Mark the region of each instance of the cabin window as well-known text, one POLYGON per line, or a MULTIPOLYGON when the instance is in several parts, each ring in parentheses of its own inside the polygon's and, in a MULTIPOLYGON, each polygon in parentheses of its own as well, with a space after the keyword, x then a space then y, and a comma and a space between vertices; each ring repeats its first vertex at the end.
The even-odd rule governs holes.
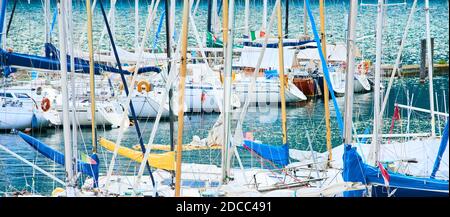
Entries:
POLYGON ((25 93, 17 93, 15 94, 17 98, 23 98, 21 99, 26 98, 32 98, 30 96, 25 93))
POLYGON ((0 93, 0 97, 14 98, 13 97, 11 93, 0 93))

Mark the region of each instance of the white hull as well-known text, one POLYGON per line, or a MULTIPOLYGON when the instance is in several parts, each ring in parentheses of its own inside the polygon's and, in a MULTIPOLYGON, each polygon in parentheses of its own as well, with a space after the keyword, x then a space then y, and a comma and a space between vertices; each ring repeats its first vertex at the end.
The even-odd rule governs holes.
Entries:
MULTIPOLYGON (((106 126, 114 128, 120 127, 122 116, 122 110, 118 111, 118 106, 111 103, 97 103, 95 118, 95 122, 97 126, 106 126)), ((89 105, 85 104, 86 105, 78 105, 76 112, 76 122, 78 126, 91 126, 92 122, 91 114, 91 110, 89 105)), ((62 110, 61 105, 57 107, 56 112, 57 117, 52 119, 51 120, 54 125, 62 125, 62 110)), ((129 119, 127 117, 125 124, 127 128, 130 124, 129 119)), ((72 123, 73 120, 72 114, 70 114, 70 119, 72 123)), ((69 114, 72 113, 72 109, 69 109, 69 114)))
POLYGON ((335 71, 330 70, 331 81, 333 86, 333 90, 334 90, 336 96, 344 96, 345 94, 345 74, 340 71, 341 70, 335 71))
POLYGON ((354 82, 354 92, 357 93, 361 93, 368 92, 371 90, 371 86, 368 80, 366 75, 362 75, 356 74, 353 76, 355 77, 354 82))
MULTIPOLYGON (((281 102, 280 89, 278 80, 264 79, 258 79, 253 93, 250 99, 250 103, 277 103, 281 102)), ((308 99, 293 83, 289 81, 288 86, 285 90, 286 90, 285 95, 286 103, 293 103, 303 101, 308 99)), ((241 103, 245 103, 247 97, 249 97, 249 93, 251 82, 248 80, 244 80, 242 81, 238 81, 234 84, 235 90, 240 99, 241 103)))
POLYGON ((32 124, 33 112, 33 111, 29 109, 25 109, 21 107, 10 107, 6 106, 8 107, 1 107, 0 110, 0 130, 13 129, 23 130, 22 129, 30 128, 32 124))
MULTIPOLYGON (((224 88, 220 87, 216 89, 217 93, 214 92, 214 88, 210 85, 205 84, 201 85, 195 84, 187 84, 185 92, 185 99, 187 110, 187 112, 204 112, 208 113, 213 112, 220 112, 219 103, 216 101, 220 101, 220 105, 222 105, 223 99, 222 100, 223 93, 223 89, 224 88)), ((239 98, 236 94, 232 94, 231 105, 234 108, 240 107, 241 104, 239 98)))

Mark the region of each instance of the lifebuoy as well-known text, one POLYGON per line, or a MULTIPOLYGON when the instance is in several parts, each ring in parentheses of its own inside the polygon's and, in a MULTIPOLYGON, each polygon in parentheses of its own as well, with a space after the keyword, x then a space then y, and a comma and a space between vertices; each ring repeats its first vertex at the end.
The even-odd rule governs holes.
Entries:
POLYGON ((149 83, 146 81, 141 81, 137 84, 138 92, 142 93, 143 89, 144 87, 145 89, 145 90, 147 93, 151 91, 151 87, 149 83))
POLYGON ((362 64, 364 65, 364 69, 366 73, 369 71, 370 63, 369 61, 366 61, 362 64))
POLYGON ((42 111, 46 112, 50 109, 51 105, 51 104, 50 100, 46 97, 44 97, 41 102, 41 107, 42 111))

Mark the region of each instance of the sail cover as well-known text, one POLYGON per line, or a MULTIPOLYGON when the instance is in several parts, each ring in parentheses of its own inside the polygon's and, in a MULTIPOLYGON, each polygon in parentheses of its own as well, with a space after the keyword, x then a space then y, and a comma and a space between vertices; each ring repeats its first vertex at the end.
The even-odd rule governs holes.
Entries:
POLYGON ((289 149, 287 144, 281 146, 277 146, 265 144, 257 143, 252 141, 246 140, 244 140, 244 147, 250 149, 263 158, 268 160, 274 163, 279 166, 285 166, 290 163, 289 162, 289 149))
MULTIPOLYGON (((377 167, 370 166, 362 162, 361 156, 357 152, 356 147, 352 147, 351 145, 346 145, 343 157, 344 165, 343 173, 342 173, 344 181, 349 182, 359 182, 365 184, 373 184, 381 186, 386 185, 380 171, 377 167)), ((449 182, 445 180, 440 180, 434 179, 409 176, 397 173, 389 172, 390 179, 389 182, 389 186, 395 188, 399 188, 403 189, 446 193, 448 196, 449 186, 449 182)))
MULTIPOLYGON (((173 171, 175 170, 175 152, 167 152, 160 154, 150 154, 148 161, 149 165, 155 168, 173 171)), ((143 154, 141 151, 137 151, 123 146, 118 146, 118 155, 128 158, 139 163, 141 163, 143 159, 143 154)), ((108 140, 101 138, 99 144, 110 151, 114 152, 115 148, 116 148, 116 144, 108 140)))
MULTIPOLYGON (((44 143, 26 134, 19 132, 18 135, 33 148, 46 157, 52 160, 56 163, 65 166, 65 159, 64 154, 56 150, 44 143)), ((94 187, 97 187, 98 183, 99 164, 99 160, 98 155, 94 154, 89 157, 95 162, 90 163, 84 162, 80 160, 77 161, 77 167, 80 172, 91 177, 95 180, 94 183, 94 187)))

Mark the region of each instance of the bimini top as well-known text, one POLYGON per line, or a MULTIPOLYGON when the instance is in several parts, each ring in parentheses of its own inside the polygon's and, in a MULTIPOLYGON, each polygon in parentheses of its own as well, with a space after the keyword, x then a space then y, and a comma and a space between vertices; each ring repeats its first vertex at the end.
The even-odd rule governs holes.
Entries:
MULTIPOLYGON (((358 182, 364 184, 373 184, 377 185, 384 186, 385 184, 383 177, 379 168, 368 165, 363 162, 361 156, 357 152, 356 147, 352 147, 351 145, 346 145, 345 150, 343 156, 344 168, 342 173, 344 181, 349 182, 358 182)), ((440 180, 429 178, 424 178, 411 176, 407 176, 399 173, 389 172, 390 179, 389 184, 390 187, 406 189, 412 190, 416 190, 432 192, 442 192, 448 195, 449 187, 449 182, 445 180, 440 180)))

